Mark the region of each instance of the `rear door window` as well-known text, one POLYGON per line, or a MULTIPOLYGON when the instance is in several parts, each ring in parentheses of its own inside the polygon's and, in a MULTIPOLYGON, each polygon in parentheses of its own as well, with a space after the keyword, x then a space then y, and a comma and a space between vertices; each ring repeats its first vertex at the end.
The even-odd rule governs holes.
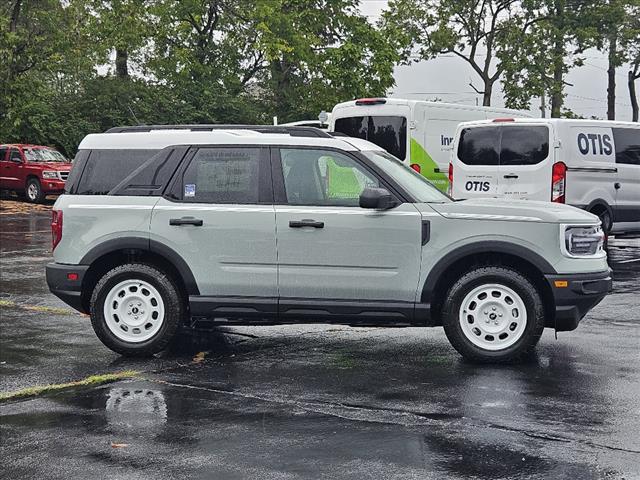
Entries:
POLYGON ((235 204, 257 204, 265 197, 260 192, 260 185, 265 183, 263 177, 261 183, 261 173, 269 173, 263 165, 268 161, 268 151, 260 148, 199 148, 182 176, 180 195, 176 195, 185 202, 202 203, 235 204))
POLYGON ((92 150, 86 162, 77 187, 73 193, 84 195, 104 195, 108 193, 117 185, 147 160, 157 153, 159 150, 144 150, 140 149, 120 150, 108 150, 92 150))
POLYGON ((500 148, 499 164, 504 166, 525 165, 534 165, 540 163, 548 157, 549 151, 549 129, 545 126, 507 126, 502 128, 502 134, 500 148))
POLYGON ((4 161, 8 150, 8 147, 0 147, 0 161, 4 161))
POLYGON ((499 161, 499 155, 498 151, 499 141, 499 131, 497 127, 476 127, 472 128, 465 128, 461 132, 457 155, 460 160, 466 165, 481 166, 497 166, 499 161))
POLYGON ((340 132, 352 137, 364 139, 374 143, 401 160, 406 159, 407 135, 407 119, 402 116, 356 116, 337 119, 335 122, 335 131, 340 132))
POLYGON ((626 128, 613 128, 613 132, 615 148, 616 163, 623 164, 640 165, 640 129, 626 128))

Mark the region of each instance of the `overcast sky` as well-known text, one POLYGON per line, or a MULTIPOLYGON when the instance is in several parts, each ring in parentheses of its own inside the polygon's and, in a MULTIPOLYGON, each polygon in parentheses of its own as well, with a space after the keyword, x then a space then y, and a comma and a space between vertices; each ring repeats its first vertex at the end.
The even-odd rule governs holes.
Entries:
MULTIPOLYGON (((483 98, 471 89, 468 82, 473 81, 474 86, 481 90, 482 86, 478 76, 465 61, 451 54, 406 66, 396 67, 394 75, 397 84, 391 91, 391 96, 406 98, 432 100, 436 98, 449 102, 476 105, 476 100, 481 103, 483 98)), ((599 118, 606 118, 607 61, 605 56, 596 50, 589 50, 584 53, 585 66, 573 68, 564 79, 573 86, 565 86, 565 106, 577 114, 587 117, 595 116, 599 118)), ((627 68, 624 66, 617 69, 616 82, 616 119, 631 121, 631 108, 627 84, 627 68)), ((361 10, 372 22, 378 19, 381 11, 386 7, 387 0, 361 0, 361 10)), ((493 89, 492 106, 504 107, 501 85, 495 84, 493 89)), ((531 110, 536 116, 540 116, 539 99, 534 99, 531 110)))

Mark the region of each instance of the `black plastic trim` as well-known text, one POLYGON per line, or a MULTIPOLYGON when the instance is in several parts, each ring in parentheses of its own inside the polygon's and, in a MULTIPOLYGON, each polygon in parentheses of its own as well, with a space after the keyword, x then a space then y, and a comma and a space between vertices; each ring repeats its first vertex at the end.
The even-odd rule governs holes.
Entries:
POLYGON ((430 234, 431 230, 430 225, 430 221, 428 220, 424 220, 423 218, 422 223, 422 240, 421 242, 423 246, 425 245, 429 242, 430 238, 430 234))
POLYGON ((301 126, 267 125, 242 125, 220 124, 188 124, 186 125, 145 125, 114 127, 109 129, 104 133, 131 133, 135 132, 142 133, 158 130, 179 130, 202 131, 227 130, 252 130, 261 133, 279 133, 297 137, 311 137, 332 138, 326 131, 315 127, 301 126))
POLYGON ((147 251, 156 253, 163 257, 176 268, 185 286, 186 290, 189 295, 199 295, 199 290, 191 269, 179 254, 169 247, 157 241, 139 237, 124 237, 106 241, 95 247, 86 254, 78 264, 89 266, 99 258, 107 254, 118 251, 135 250, 147 251))
POLYGON ((542 257, 536 253, 522 246, 507 242, 499 241, 487 240, 468 244, 458 248, 447 254, 438 261, 431 270, 424 284, 421 297, 421 302, 426 303, 432 301, 433 291, 438 281, 444 272, 454 263, 464 257, 475 254, 509 254, 524 259, 533 265, 544 274, 552 274, 557 273, 553 266, 542 257))
POLYGON ((582 318, 606 296, 612 289, 611 271, 607 270, 602 272, 564 275, 560 274, 545 275, 553 294, 555 306, 555 315, 552 323, 548 322, 546 327, 554 327, 558 331, 568 331, 576 329, 582 318), (568 282, 567 287, 556 287, 554 282, 558 280, 568 282))
POLYGON ((47 285, 52 293, 74 309, 84 313, 87 313, 83 307, 81 295, 82 289, 82 282, 85 274, 89 267, 85 265, 69 265, 53 263, 48 263, 45 268, 47 285), (73 281, 69 280, 67 276, 70 272, 78 275, 78 279, 73 281))
POLYGON ((226 322, 229 318, 236 324, 246 324, 269 322, 273 324, 306 323, 334 323, 350 325, 413 326, 434 326, 430 319, 430 306, 411 302, 340 300, 293 298, 278 299, 274 297, 210 296, 201 296, 191 295, 189 299, 191 314, 195 317, 210 319, 224 318, 226 322))

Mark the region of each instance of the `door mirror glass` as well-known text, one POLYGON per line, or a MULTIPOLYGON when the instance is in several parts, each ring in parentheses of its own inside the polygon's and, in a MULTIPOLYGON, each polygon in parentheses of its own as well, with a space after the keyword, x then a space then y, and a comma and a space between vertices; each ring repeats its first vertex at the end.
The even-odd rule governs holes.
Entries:
POLYGON ((389 209, 395 207, 397 204, 388 190, 384 188, 377 188, 369 187, 364 189, 359 198, 359 204, 361 208, 365 208, 383 210, 389 209))

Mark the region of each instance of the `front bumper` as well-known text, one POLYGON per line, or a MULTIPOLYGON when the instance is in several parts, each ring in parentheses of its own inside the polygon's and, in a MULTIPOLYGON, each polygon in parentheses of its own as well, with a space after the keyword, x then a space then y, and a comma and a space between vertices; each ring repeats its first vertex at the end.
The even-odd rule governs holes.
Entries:
POLYGON ((49 194, 53 194, 62 193, 65 187, 65 181, 60 180, 56 179, 48 179, 42 178, 44 179, 40 179, 41 186, 43 193, 49 194))
POLYGON ((84 313, 88 313, 83 306, 82 291, 82 281, 89 267, 80 265, 67 265, 55 263, 51 263, 46 266, 46 277, 47 283, 51 292, 67 304, 77 310, 84 313), (77 274, 77 280, 69 280, 69 274, 77 274))
POLYGON ((555 305, 555 316, 546 327, 553 327, 558 331, 568 331, 576 329, 582 318, 606 296, 612 289, 611 271, 607 270, 602 272, 581 274, 551 275, 545 275, 553 294, 555 305))

